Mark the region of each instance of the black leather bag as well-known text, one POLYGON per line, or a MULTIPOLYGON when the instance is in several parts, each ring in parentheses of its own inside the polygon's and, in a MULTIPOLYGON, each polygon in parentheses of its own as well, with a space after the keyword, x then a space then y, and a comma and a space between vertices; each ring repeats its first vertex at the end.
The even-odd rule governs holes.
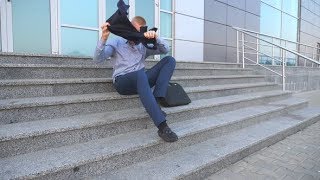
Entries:
POLYGON ((167 93, 165 99, 165 101, 162 105, 166 107, 171 107, 175 106, 186 105, 192 102, 182 87, 177 83, 169 83, 167 93))

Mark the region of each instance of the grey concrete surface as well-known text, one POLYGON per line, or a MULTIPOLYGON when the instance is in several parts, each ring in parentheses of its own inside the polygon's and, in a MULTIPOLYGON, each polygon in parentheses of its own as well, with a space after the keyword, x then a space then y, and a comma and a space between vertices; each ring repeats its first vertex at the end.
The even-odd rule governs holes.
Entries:
MULTIPOLYGON (((209 165, 211 161, 215 161, 217 158, 203 158, 202 151, 213 153, 221 152, 222 158, 235 152, 243 151, 247 146, 252 148, 252 145, 265 141, 270 143, 286 135, 282 133, 294 133, 297 125, 306 123, 313 117, 318 117, 320 112, 313 113, 311 117, 302 117, 295 119, 285 116, 272 118, 267 121, 249 122, 244 120, 249 118, 256 121, 254 116, 268 112, 268 108, 263 107, 255 108, 240 109, 235 111, 202 118, 198 118, 172 124, 173 131, 176 131, 181 140, 176 143, 165 143, 157 136, 154 128, 129 133, 79 144, 52 149, 1 159, 0 164, 4 164, 0 168, 0 174, 4 179, 15 177, 23 178, 38 177, 49 178, 59 174, 59 178, 80 178, 84 176, 96 175, 100 172, 109 172, 115 168, 150 159, 151 162, 158 164, 167 169, 174 160, 163 164, 152 159, 157 156, 164 154, 164 157, 172 157, 170 152, 179 147, 182 152, 191 149, 183 147, 190 145, 212 138, 214 142, 223 140, 224 144, 210 142, 213 148, 196 148, 201 145, 196 145, 192 147, 198 150, 202 158, 197 161, 209 165), (79 167, 79 171, 74 174, 73 167, 79 167), (236 122, 241 124, 231 126, 236 122), (250 136, 254 133, 257 136, 250 136), (239 137, 244 141, 239 141, 239 137), (220 138, 218 137, 227 134, 220 138), (238 142, 238 145, 233 143, 238 142)), ((189 176, 198 176, 198 168, 204 165, 195 163, 193 158, 184 158, 184 161, 191 161, 180 167, 187 166, 192 167, 193 171, 185 174, 189 176)), ((185 153, 179 152, 179 160, 185 157, 185 153)), ((132 175, 139 176, 142 171, 135 171, 135 174, 127 173, 132 175)), ((237 159, 240 155, 237 155, 233 158, 237 159)), ((167 172, 165 171, 159 170, 159 172, 167 172)), ((171 175, 168 172, 166 176, 171 175)), ((155 174, 149 174, 150 177, 155 174)), ((265 145, 261 144, 261 148, 265 145)), ((182 173, 179 176, 185 175, 182 173)))
MULTIPOLYGON (((64 118, 13 124, 7 125, 0 127, 0 157, 6 157, 45 149, 54 148, 97 139, 104 138, 116 135, 144 129, 147 127, 154 127, 148 116, 142 109, 131 109, 120 111, 86 115, 64 118)), ((167 119, 170 123, 181 122, 195 118, 203 117, 204 120, 210 116, 213 118, 218 117, 221 119, 229 117, 231 118, 222 121, 228 121, 239 118, 246 119, 240 115, 246 114, 249 122, 255 122, 262 121, 268 118, 278 116, 282 114, 302 108, 306 106, 307 101, 294 98, 290 98, 285 100, 272 102, 268 105, 259 105, 252 107, 245 108, 241 107, 240 110, 236 110, 212 116, 213 112, 207 113, 204 110, 201 114, 195 110, 198 107, 186 107, 182 109, 176 108, 164 109, 167 113, 167 119), (193 116, 187 115, 192 113, 193 116)), ((235 122, 234 126, 243 127, 245 122, 241 126, 235 122)), ((231 123, 228 128, 232 127, 231 123)), ((202 108, 199 105, 198 109, 202 108)))
MULTIPOLYGON (((284 138, 284 136, 294 133, 304 127, 295 128, 305 123, 307 124, 312 123, 318 120, 301 117, 299 118, 295 118, 288 116, 282 116, 268 120, 233 132, 223 136, 207 140, 207 141, 184 148, 147 161, 143 162, 112 172, 110 172, 96 178, 97 179, 149 179, 201 179, 211 172, 222 168, 233 162, 237 161, 245 156, 266 146, 270 145, 284 138)), ((312 115, 317 118, 318 118, 320 114, 319 109, 313 110, 309 109, 309 111, 318 112, 312 115)), ((92 179, 91 177, 87 179, 92 179)))
POLYGON ((313 91, 309 91, 297 93, 292 94, 296 97, 303 98, 309 101, 309 106, 320 106, 320 90, 315 90, 313 91))
POLYGON ((320 121, 309 127, 269 147, 263 149, 224 169, 206 179, 208 180, 249 180, 253 179, 258 180, 320 180, 320 121))

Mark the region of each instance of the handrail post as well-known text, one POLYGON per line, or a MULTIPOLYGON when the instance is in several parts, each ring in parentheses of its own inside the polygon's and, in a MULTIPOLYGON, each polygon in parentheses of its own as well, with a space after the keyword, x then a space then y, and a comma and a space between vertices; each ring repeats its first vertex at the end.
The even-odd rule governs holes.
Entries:
MULTIPOLYGON (((312 59, 315 60, 314 53, 315 48, 313 46, 312 48, 312 59)), ((314 67, 314 63, 312 63, 312 67, 314 67)))
POLYGON ((259 36, 257 33, 257 57, 256 64, 260 63, 259 62, 259 36))
MULTIPOLYGON (((305 44, 305 53, 306 57, 308 57, 307 54, 307 46, 305 44)), ((307 60, 305 59, 304 59, 304 66, 305 68, 307 64, 307 60)))
POLYGON ((245 56, 245 51, 244 44, 245 46, 244 41, 245 37, 244 39, 244 33, 242 33, 242 68, 245 68, 244 62, 245 56))
POLYGON ((240 54, 239 49, 239 32, 240 31, 236 30, 236 43, 237 51, 236 49, 237 55, 237 62, 238 64, 240 60, 239 59, 239 52, 240 54))
MULTIPOLYGON (((274 60, 274 45, 272 45, 272 65, 275 65, 274 60)), ((274 43, 274 38, 272 38, 272 43, 274 43)))
POLYGON ((286 88, 285 87, 285 82, 286 84, 285 77, 285 62, 286 64, 284 57, 284 51, 285 50, 281 49, 282 64, 282 81, 283 87, 282 88, 284 92, 286 88))

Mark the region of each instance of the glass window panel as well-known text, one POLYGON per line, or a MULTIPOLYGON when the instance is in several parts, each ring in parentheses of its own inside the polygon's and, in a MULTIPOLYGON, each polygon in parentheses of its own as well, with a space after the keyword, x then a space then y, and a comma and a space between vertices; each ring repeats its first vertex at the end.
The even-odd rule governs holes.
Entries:
POLYGON ((297 19, 293 17, 283 13, 282 20, 282 38, 285 39, 293 41, 297 41, 297 33, 298 21, 297 19))
MULTIPOLYGON (((297 56, 295 54, 288 52, 286 52, 286 59, 287 63, 285 63, 289 66, 295 66, 296 64, 297 56)), ((294 43, 288 43, 287 41, 286 46, 287 48, 291 50, 297 51, 297 45, 294 43)))
POLYGON ((170 40, 164 40, 168 43, 169 47, 169 52, 166 54, 161 54, 160 56, 161 60, 162 58, 168 56, 172 56, 172 41, 170 40))
POLYGON ((161 0, 160 4, 160 8, 164 10, 171 11, 172 11, 172 0, 161 0))
POLYGON ((10 2, 12 2, 13 34, 13 48, 14 52, 33 53, 44 53, 46 54, 51 53, 50 22, 50 9, 49 0, 27 0, 29 1, 21 0, 15 0, 10 2))
POLYGON ((96 0, 61 0, 61 6, 60 4, 61 10, 61 23, 64 24, 68 24, 95 28, 98 27, 98 1, 96 0))
POLYGON ((261 9, 260 28, 260 32, 265 34, 277 37, 280 37, 281 21, 281 12, 272 7, 262 3, 261 5, 261 9))
POLYGON ((285 12, 295 17, 299 16, 298 15, 298 0, 283 0, 282 9, 285 12))
POLYGON ((1 17, 0 19, 0 53, 2 50, 2 44, 1 31, 1 17))
POLYGON ((155 16, 155 8, 154 1, 152 0, 136 0, 135 3, 135 14, 136 16, 140 16, 144 17, 147 23, 147 25, 149 28, 149 29, 155 26, 154 24, 155 16))
POLYGON ((272 6, 276 8, 281 9, 281 1, 283 0, 263 0, 261 1, 272 6))
MULTIPOLYGON (((114 13, 118 8, 117 9, 117 4, 119 0, 106 0, 106 18, 107 20, 110 16, 114 14, 114 13)), ((123 1, 127 4, 129 4, 129 0, 125 0, 123 1)))
POLYGON ((160 29, 161 37, 172 38, 172 15, 168 13, 161 12, 160 17, 161 23, 160 21, 161 26, 160 24, 160 29))
POLYGON ((62 27, 61 32, 61 36, 62 42, 61 47, 62 45, 62 54, 68 55, 83 56, 93 56, 94 51, 96 44, 98 40, 98 31, 94 31, 78 29, 62 27))

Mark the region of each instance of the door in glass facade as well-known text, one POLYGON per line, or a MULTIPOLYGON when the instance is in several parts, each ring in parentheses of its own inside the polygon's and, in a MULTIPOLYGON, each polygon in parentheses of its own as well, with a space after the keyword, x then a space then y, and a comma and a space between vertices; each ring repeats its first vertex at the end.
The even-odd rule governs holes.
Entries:
POLYGON ((60 10, 61 32, 61 44, 60 51, 61 54, 79 56, 92 56, 94 49, 99 37, 99 13, 98 0, 60 0, 60 10))
POLYGON ((12 13, 12 17, 13 51, 21 53, 32 53, 51 54, 51 47, 50 24, 50 4, 49 0, 15 0, 11 1, 12 12, 7 13, 12 13))

